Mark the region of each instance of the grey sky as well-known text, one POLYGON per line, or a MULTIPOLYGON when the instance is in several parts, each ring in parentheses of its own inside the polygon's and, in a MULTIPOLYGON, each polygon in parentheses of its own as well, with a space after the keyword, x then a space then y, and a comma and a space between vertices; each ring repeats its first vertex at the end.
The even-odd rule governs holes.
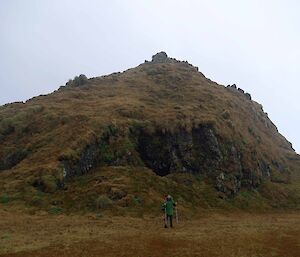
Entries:
POLYGON ((299 103, 300 89, 299 85, 300 65, 300 1, 294 0, 180 0, 84 0, 0 0, 0 104, 27 99, 37 95, 49 93, 65 83, 70 78, 83 73, 89 77, 102 75, 136 66, 155 53, 162 50, 166 51, 169 56, 188 61, 196 66, 208 77, 217 82, 225 85, 235 83, 246 91, 250 92, 255 100, 261 103, 265 110, 284 136, 291 141, 298 152, 300 152, 300 107, 299 103))

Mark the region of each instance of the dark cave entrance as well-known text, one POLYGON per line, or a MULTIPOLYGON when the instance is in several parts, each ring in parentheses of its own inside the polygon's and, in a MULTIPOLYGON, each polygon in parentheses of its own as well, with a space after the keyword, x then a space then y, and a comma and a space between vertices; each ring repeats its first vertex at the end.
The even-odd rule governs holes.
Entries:
POLYGON ((170 149, 169 136, 165 135, 160 132, 156 132, 153 134, 149 134, 141 132, 138 138, 138 150, 140 157, 146 166, 153 170, 157 175, 161 176, 165 176, 170 174, 171 166, 170 149))
POLYGON ((196 174, 202 173, 210 170, 217 166, 222 155, 219 149, 218 141, 211 126, 207 125, 203 125, 190 131, 187 131, 183 129, 176 132, 163 132, 157 129, 155 132, 149 133, 140 130, 137 139, 137 149, 140 157, 146 166, 154 171, 158 176, 165 176, 174 172, 184 172, 196 174))

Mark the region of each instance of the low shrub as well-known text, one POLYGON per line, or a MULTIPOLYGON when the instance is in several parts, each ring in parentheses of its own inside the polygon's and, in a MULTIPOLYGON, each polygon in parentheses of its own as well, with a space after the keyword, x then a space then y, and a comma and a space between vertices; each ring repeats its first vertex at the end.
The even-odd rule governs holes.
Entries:
POLYGON ((32 183, 32 187, 33 186, 37 188, 41 191, 47 193, 52 193, 56 191, 58 187, 56 178, 54 176, 48 175, 44 175, 37 179, 32 183))
POLYGON ((230 118, 230 113, 226 110, 224 110, 221 115, 222 115, 222 117, 226 120, 230 118))
POLYGON ((59 207, 51 207, 48 211, 49 214, 56 215, 61 214, 63 212, 63 208, 59 207))
POLYGON ((11 148, 5 149, 2 160, 0 160, 0 170, 10 169, 11 168, 15 166, 23 160, 28 155, 28 151, 25 149, 20 149, 9 147, 11 148))
POLYGON ((39 196, 34 196, 30 201, 29 203, 31 206, 40 207, 43 205, 43 199, 39 196))
POLYGON ((1 195, 0 198, 0 202, 1 204, 5 204, 9 203, 11 199, 10 198, 8 195, 4 194, 5 195, 1 195))
POLYGON ((0 133, 4 136, 8 135, 14 132, 15 130, 15 128, 13 120, 10 118, 5 118, 7 119, 3 119, 0 124, 0 133))
POLYGON ((112 201, 108 196, 104 195, 100 195, 96 200, 95 202, 96 208, 97 209, 105 209, 111 206, 112 205, 112 201))

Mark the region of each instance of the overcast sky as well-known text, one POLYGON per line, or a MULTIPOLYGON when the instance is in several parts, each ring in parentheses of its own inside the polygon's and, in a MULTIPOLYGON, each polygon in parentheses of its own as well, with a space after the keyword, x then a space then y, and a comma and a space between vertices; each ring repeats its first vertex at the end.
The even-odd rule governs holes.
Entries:
POLYGON ((300 1, 293 0, 160 0, 23 0, 0 0, 0 104, 16 101, 22 101, 37 95, 50 93, 71 78, 82 73, 89 77, 102 75, 136 66, 157 52, 163 50, 167 52, 169 56, 188 61, 198 67, 206 76, 223 85, 236 83, 240 87, 251 93, 253 98, 264 106, 264 109, 283 135, 292 142, 295 149, 300 153, 300 89, 299 85, 300 65, 300 1))

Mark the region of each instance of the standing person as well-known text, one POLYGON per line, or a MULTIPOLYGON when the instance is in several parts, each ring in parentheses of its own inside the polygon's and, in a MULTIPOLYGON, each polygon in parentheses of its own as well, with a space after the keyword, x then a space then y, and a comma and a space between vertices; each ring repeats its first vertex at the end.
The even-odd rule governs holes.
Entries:
POLYGON ((169 194, 166 198, 166 200, 162 205, 162 210, 166 211, 165 212, 165 228, 169 227, 168 226, 172 228, 173 227, 173 223, 174 207, 176 207, 176 203, 175 203, 170 195, 169 194))
POLYGON ((67 176, 67 172, 65 168, 62 168, 61 172, 60 173, 58 178, 59 180, 59 185, 60 189, 65 189, 65 181, 67 176))

